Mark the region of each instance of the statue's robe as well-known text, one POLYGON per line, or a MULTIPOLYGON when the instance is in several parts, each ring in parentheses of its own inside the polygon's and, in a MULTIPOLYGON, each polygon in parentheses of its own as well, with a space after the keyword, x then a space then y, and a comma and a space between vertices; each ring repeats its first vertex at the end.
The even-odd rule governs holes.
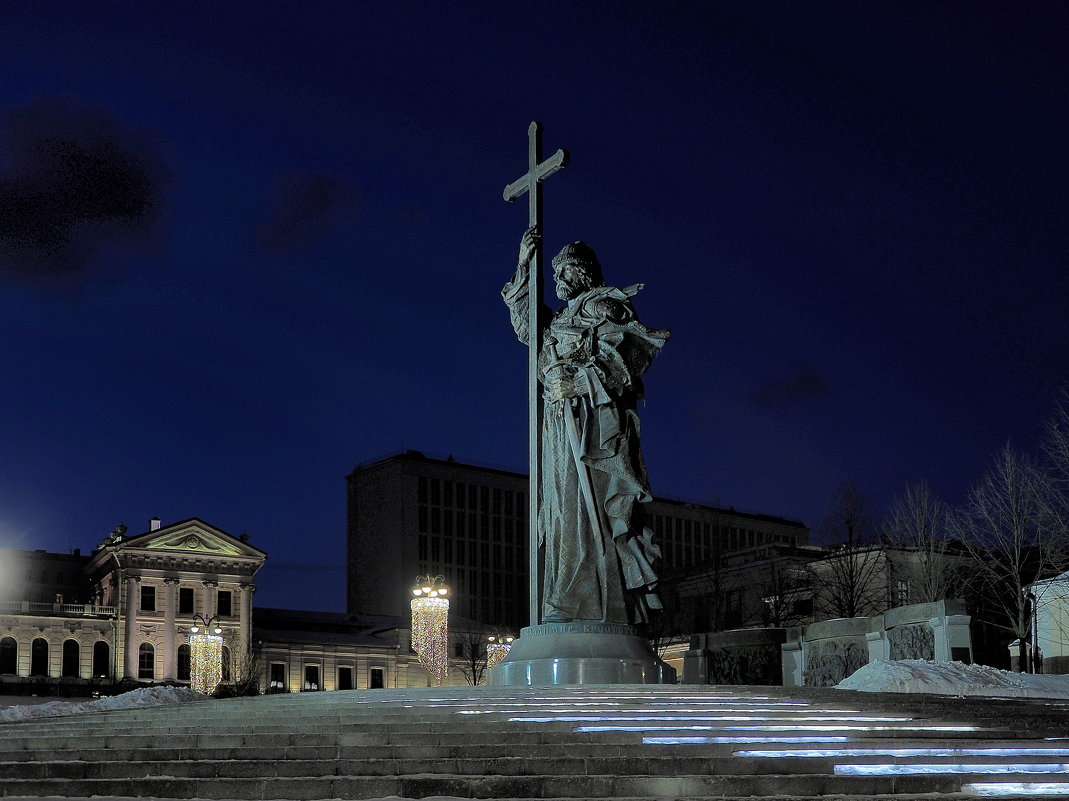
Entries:
MULTIPOLYGON (((586 390, 576 397, 546 403, 542 436, 542 484, 538 537, 545 550, 543 620, 592 620, 619 623, 645 622, 650 609, 661 608, 654 590, 657 579, 653 564, 660 554, 645 520, 642 504, 652 499, 639 444, 640 425, 636 407, 643 394, 642 376, 670 332, 646 328, 637 319, 629 299, 641 289, 640 285, 624 289, 602 286, 583 291, 552 317, 539 352, 539 371, 542 381, 555 373, 585 382, 586 390)), ((501 290, 519 340, 527 343, 528 300, 526 282, 514 279, 501 290)))

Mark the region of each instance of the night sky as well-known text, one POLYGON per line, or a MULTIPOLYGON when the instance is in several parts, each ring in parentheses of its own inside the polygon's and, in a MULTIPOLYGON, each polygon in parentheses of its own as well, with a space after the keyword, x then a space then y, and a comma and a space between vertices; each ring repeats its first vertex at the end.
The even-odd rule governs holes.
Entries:
POLYGON ((647 284, 634 303, 644 323, 673 332, 647 376, 642 438, 655 494, 800 519, 817 531, 841 482, 855 481, 878 514, 907 483, 922 480, 955 504, 1006 440, 1031 450, 1069 368, 1069 155, 1069 6, 1062 2, 405 3, 391 2, 201 4, 5 3, 0 19, 0 546, 86 552, 122 520, 136 533, 156 514, 168 523, 197 516, 268 551, 256 604, 340 610, 344 604, 345 475, 357 464, 405 449, 526 471, 525 349, 515 340, 498 290, 512 274, 527 204, 503 202, 501 190, 525 171, 528 122, 544 122, 544 154, 566 147, 572 163, 545 183, 547 251, 580 237, 597 250, 610 284, 647 284))

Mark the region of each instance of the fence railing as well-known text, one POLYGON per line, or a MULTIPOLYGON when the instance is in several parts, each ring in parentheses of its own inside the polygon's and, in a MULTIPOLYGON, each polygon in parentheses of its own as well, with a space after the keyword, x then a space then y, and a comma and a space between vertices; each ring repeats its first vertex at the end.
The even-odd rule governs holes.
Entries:
POLYGON ((46 603, 25 601, 0 601, 0 613, 5 613, 60 616, 65 617, 86 617, 115 616, 116 612, 116 606, 98 606, 91 604, 46 603))

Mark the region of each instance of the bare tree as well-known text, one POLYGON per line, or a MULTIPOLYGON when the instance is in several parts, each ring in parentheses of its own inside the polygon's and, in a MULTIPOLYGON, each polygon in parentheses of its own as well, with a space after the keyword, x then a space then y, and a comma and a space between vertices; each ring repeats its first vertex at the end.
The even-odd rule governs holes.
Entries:
POLYGON ((810 575, 806 565, 784 560, 771 559, 767 565, 766 580, 758 587, 763 604, 762 621, 765 626, 780 628, 800 625, 808 616, 804 610, 806 601, 811 601, 811 592, 810 575))
POLYGON ((970 492, 960 513, 950 519, 972 559, 971 568, 983 583, 988 601, 1004 616, 1007 626, 1017 638, 1020 649, 1020 669, 1031 670, 1031 661, 1027 643, 1031 634, 1035 600, 1027 590, 1027 586, 1055 574, 1063 565, 1058 519, 1051 512, 1051 484, 1034 458, 1016 451, 1007 443, 979 482, 970 492))
POLYGON ((1060 526, 1062 539, 1069 539, 1069 383, 1061 388, 1056 399, 1054 412, 1046 422, 1041 445, 1045 456, 1050 485, 1051 513, 1056 516, 1056 524, 1060 526))
POLYGON ((950 551, 951 538, 949 530, 949 507, 930 491, 926 483, 922 482, 907 486, 903 494, 895 498, 883 527, 883 541, 902 556, 891 559, 895 578, 908 581, 909 602, 926 603, 958 596, 964 590, 962 559, 950 551))
POLYGON ((825 536, 830 544, 827 556, 810 564, 809 568, 814 589, 814 607, 819 619, 863 616, 881 613, 887 608, 887 565, 884 549, 870 541, 868 529, 867 502, 854 483, 850 482, 840 486, 836 494, 835 504, 824 526, 825 536))
POLYGON ((465 678, 470 686, 477 686, 483 684, 487 677, 486 672, 490 666, 487 647, 491 633, 496 636, 500 633, 495 629, 473 623, 464 627, 452 630, 451 643, 455 650, 450 662, 451 667, 456 668, 465 678))

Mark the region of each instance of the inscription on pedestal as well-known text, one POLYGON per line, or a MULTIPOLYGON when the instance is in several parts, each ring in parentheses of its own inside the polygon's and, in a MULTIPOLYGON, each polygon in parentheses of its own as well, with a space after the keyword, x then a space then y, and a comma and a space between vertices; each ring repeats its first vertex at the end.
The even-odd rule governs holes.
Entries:
POLYGON ((595 634, 628 635, 633 636, 637 633, 635 627, 625 624, 606 623, 598 621, 578 621, 563 623, 547 623, 523 629, 522 634, 543 635, 578 634, 595 634))

